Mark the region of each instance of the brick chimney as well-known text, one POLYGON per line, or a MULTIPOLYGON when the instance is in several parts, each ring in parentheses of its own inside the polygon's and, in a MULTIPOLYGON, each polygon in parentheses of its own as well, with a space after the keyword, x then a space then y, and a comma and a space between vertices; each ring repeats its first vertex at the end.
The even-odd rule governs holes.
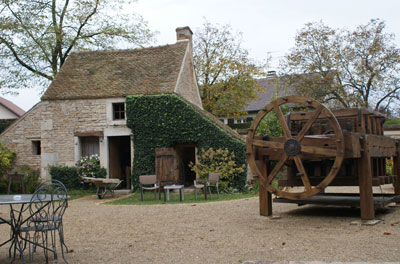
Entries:
POLYGON ((180 27, 176 28, 177 37, 177 41, 188 39, 191 43, 192 41, 192 37, 193 33, 189 27, 187 26, 185 27, 180 27))

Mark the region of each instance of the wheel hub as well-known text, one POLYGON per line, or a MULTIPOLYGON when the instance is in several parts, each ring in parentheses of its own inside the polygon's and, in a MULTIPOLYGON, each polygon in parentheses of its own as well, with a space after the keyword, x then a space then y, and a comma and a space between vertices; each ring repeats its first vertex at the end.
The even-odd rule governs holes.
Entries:
POLYGON ((301 149, 301 145, 300 144, 297 140, 292 138, 287 140, 284 145, 284 150, 288 157, 289 156, 295 156, 299 153, 301 149))

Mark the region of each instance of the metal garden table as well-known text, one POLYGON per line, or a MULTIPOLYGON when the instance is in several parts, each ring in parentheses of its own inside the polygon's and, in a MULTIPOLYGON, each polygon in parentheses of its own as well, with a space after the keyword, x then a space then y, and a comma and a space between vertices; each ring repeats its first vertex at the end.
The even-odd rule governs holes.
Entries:
MULTIPOLYGON (((0 244, 0 247, 11 241, 11 244, 9 250, 9 257, 11 257, 11 252, 14 251, 13 256, 14 260, 17 250, 23 260, 23 252, 25 248, 22 245, 22 240, 25 239, 21 236, 21 232, 20 230, 23 224, 33 217, 33 215, 30 215, 24 219, 23 214, 26 210, 25 206, 31 202, 33 194, 19 194, 17 195, 0 195, 0 205, 9 205, 10 209, 10 216, 11 236, 8 240, 0 244), (14 208, 19 205, 20 206, 19 210, 14 208)), ((41 202, 51 202, 52 198, 50 195, 41 200, 41 202)), ((64 197, 59 197, 53 196, 53 201, 56 200, 60 200, 64 197)), ((51 251, 53 249, 48 249, 51 251)))

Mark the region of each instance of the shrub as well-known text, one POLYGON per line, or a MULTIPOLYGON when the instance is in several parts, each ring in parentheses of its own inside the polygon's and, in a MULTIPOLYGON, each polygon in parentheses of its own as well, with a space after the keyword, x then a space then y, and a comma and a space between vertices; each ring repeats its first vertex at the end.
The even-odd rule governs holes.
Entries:
POLYGON ((106 178, 107 174, 107 170, 105 168, 101 167, 96 171, 95 172, 94 177, 97 178, 106 178))
POLYGON ((11 169, 14 162, 15 156, 16 156, 16 152, 13 150, 8 149, 7 147, 0 143, 0 171, 3 175, 7 173, 7 171, 11 169))
POLYGON ((76 165, 78 170, 78 174, 81 178, 86 177, 105 178, 107 174, 107 172, 105 168, 100 167, 100 162, 99 157, 96 153, 94 155, 82 157, 77 163, 76 165))
MULTIPOLYGON (((22 174, 24 174, 24 183, 25 193, 33 193, 36 189, 40 182, 40 174, 38 171, 34 171, 34 170, 27 166, 22 166, 17 173, 22 174)), ((7 174, 3 174, 0 178, 0 193, 7 193, 8 189, 8 176, 7 174)), ((21 185, 19 181, 12 181, 11 186, 11 191, 12 191, 16 193, 22 193, 22 190, 21 185)))
POLYGON ((27 166, 22 166, 21 169, 22 173, 25 175, 24 178, 24 182, 25 192, 28 193, 33 193, 36 189, 40 183, 40 172, 31 168, 27 166))
POLYGON ((78 189, 82 187, 81 184, 82 180, 78 173, 78 169, 75 167, 62 166, 58 165, 60 166, 50 166, 49 169, 50 174, 52 178, 53 179, 61 181, 66 187, 68 189, 78 189))
POLYGON ((202 179, 206 179, 211 172, 216 172, 220 173, 220 177, 219 184, 221 190, 231 190, 234 186, 233 180, 237 174, 243 173, 245 169, 245 165, 242 165, 242 167, 237 167, 235 160, 235 154, 227 149, 221 149, 213 150, 213 148, 209 148, 208 150, 201 149, 199 155, 197 156, 198 160, 196 164, 190 162, 189 167, 202 179))

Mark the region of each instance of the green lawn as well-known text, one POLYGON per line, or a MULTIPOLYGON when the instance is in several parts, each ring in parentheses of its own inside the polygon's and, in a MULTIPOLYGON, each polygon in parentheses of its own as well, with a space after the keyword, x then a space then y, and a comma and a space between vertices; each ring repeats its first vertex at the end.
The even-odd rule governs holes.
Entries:
POLYGON ((158 194, 156 195, 156 199, 154 201, 153 192, 144 192, 144 201, 141 201, 140 194, 139 190, 132 195, 125 198, 120 199, 105 203, 107 204, 114 205, 142 205, 163 204, 167 203, 168 204, 191 203, 201 203, 208 202, 225 201, 229 200, 249 198, 254 197, 259 195, 255 192, 239 193, 232 194, 232 193, 220 193, 220 199, 218 199, 217 194, 212 193, 211 199, 207 194, 208 201, 204 199, 204 195, 202 192, 198 192, 198 198, 196 201, 195 198, 194 193, 185 193, 184 197, 184 201, 180 202, 179 199, 179 193, 170 193, 170 201, 164 202, 164 196, 162 192, 161 196, 161 200, 158 200, 158 194))

